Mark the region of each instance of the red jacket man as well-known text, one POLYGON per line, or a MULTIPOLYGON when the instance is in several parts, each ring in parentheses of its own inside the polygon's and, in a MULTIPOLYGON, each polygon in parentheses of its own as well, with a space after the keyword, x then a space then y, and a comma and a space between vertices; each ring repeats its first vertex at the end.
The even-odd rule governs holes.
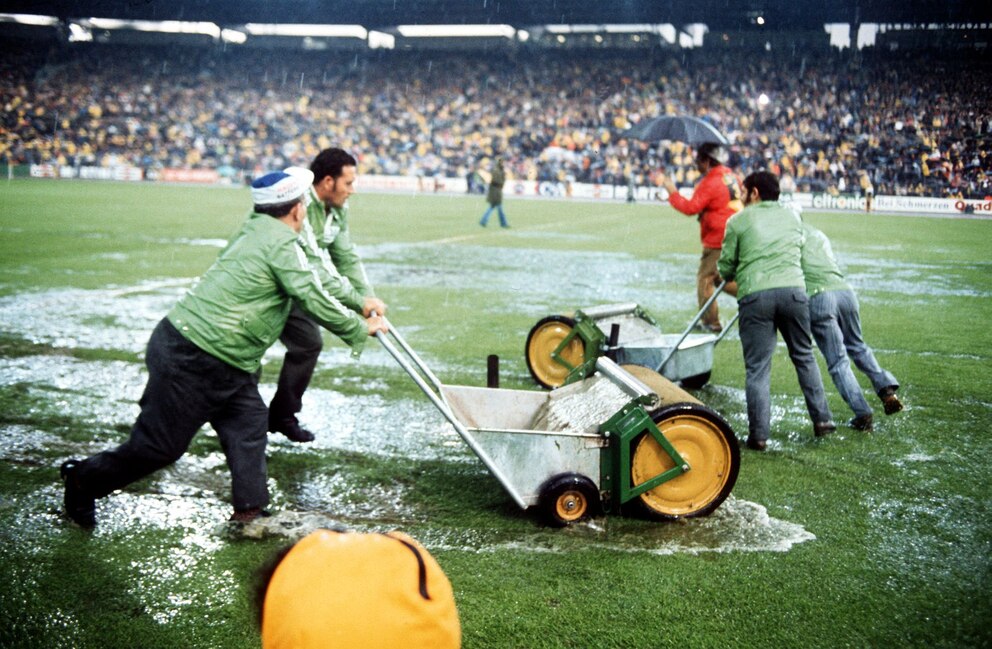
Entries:
MULTIPOLYGON (((726 166, 726 151, 718 144, 704 143, 699 146, 696 157, 696 165, 703 177, 696 187, 691 198, 687 199, 680 194, 672 181, 664 175, 660 180, 669 193, 669 202, 673 208, 689 216, 698 215, 703 250, 697 276, 697 298, 700 309, 711 296, 720 279, 717 269, 717 262, 720 256, 726 223, 731 216, 742 208, 740 185, 737 176, 726 166)), ((700 320, 704 329, 714 332, 722 331, 717 304, 715 300, 700 320)), ((736 284, 728 283, 723 290, 732 295, 736 295, 736 284)))

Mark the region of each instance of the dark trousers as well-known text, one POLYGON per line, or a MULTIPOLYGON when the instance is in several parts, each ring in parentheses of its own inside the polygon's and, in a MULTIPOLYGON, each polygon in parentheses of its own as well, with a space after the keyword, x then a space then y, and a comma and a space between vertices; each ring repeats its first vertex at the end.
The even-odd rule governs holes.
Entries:
POLYGON ((750 437, 759 440, 768 440, 771 414, 770 393, 771 361, 777 344, 776 332, 780 332, 786 345, 804 396, 809 415, 814 424, 832 421, 832 415, 827 404, 821 376, 813 354, 813 343, 811 334, 808 299, 803 288, 773 288, 748 295, 739 300, 740 325, 739 331, 746 371, 745 385, 750 437))
POLYGON ((270 421, 275 422, 295 419, 296 414, 302 409, 302 397, 310 382, 322 348, 323 341, 320 327, 301 309, 294 303, 285 326, 279 339, 287 349, 278 381, 276 392, 270 404, 270 421))
POLYGON ((166 318, 155 327, 148 344, 145 359, 150 376, 139 403, 141 410, 127 441, 114 449, 97 454, 81 462, 77 473, 81 489, 95 497, 100 498, 175 462, 186 452, 194 436, 204 423, 210 423, 220 440, 232 478, 232 501, 236 511, 266 506, 268 502, 266 462, 267 424, 267 409, 258 391, 258 376, 233 367, 200 349, 181 335, 166 318))

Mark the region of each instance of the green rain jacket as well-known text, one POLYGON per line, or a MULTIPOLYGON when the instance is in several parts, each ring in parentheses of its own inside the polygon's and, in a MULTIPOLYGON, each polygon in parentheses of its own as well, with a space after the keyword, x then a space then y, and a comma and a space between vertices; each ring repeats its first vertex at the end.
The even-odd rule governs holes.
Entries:
POLYGON ((850 286, 846 281, 834 257, 830 241, 823 232, 804 222, 803 226, 805 238, 802 250, 802 257, 801 261, 804 274, 807 294, 811 297, 821 292, 833 290, 850 290, 850 286))
POLYGON ((252 213, 243 227, 197 283, 180 300, 166 316, 182 335, 206 352, 233 366, 248 372, 258 371, 263 353, 277 340, 286 322, 293 299, 317 322, 339 337, 351 347, 355 356, 359 355, 368 337, 367 325, 362 318, 324 290, 317 272, 309 262, 300 236, 284 223, 266 214, 252 213))
POLYGON ((304 249, 312 265, 316 268, 322 284, 328 293, 357 313, 362 313, 364 297, 375 295, 350 237, 347 208, 335 208, 325 211, 324 204, 316 195, 311 187, 309 191, 311 200, 300 236, 305 245, 304 249))
POLYGON ((801 248, 803 240, 802 222, 795 212, 782 206, 776 201, 763 201, 748 206, 730 218, 727 223, 718 268, 721 277, 727 281, 736 280, 738 284, 738 301, 750 294, 774 288, 795 287, 806 288, 801 263, 801 248))

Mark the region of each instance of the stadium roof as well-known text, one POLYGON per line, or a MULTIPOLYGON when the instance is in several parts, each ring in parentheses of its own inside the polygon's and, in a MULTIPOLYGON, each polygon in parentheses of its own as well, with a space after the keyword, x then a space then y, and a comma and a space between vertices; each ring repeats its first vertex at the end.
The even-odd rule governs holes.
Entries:
POLYGON ((49 15, 65 19, 91 17, 148 20, 210 21, 222 26, 249 22, 353 24, 376 28, 415 24, 509 24, 517 26, 604 23, 668 23, 679 25, 704 22, 712 29, 743 29, 762 24, 769 29, 820 29, 825 23, 954 24, 992 21, 992 3, 972 0, 788 0, 578 0, 129 0, 3 0, 0 4, 4 12, 49 15))

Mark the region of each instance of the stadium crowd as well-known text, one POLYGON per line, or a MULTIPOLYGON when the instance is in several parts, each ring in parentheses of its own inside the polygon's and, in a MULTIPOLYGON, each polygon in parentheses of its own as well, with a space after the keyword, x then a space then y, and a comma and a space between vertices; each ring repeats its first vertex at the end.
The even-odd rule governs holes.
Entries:
POLYGON ((357 153, 361 173, 472 177, 496 155, 504 157, 509 178, 651 185, 661 170, 686 187, 697 180, 691 149, 680 143, 648 143, 622 138, 623 131, 642 119, 664 113, 696 115, 710 121, 732 140, 732 163, 742 174, 763 167, 782 175, 784 189, 852 193, 860 192, 862 172, 869 176, 878 194, 981 198, 992 195, 992 105, 986 96, 992 65, 986 58, 963 62, 958 56, 861 52, 783 53, 717 50, 629 52, 525 52, 421 55, 399 52, 301 52, 198 48, 139 48, 91 44, 39 50, 10 41, 0 64, 0 159, 14 164, 133 165, 153 173, 159 168, 211 168, 233 179, 311 159, 319 150, 335 145, 357 153))

